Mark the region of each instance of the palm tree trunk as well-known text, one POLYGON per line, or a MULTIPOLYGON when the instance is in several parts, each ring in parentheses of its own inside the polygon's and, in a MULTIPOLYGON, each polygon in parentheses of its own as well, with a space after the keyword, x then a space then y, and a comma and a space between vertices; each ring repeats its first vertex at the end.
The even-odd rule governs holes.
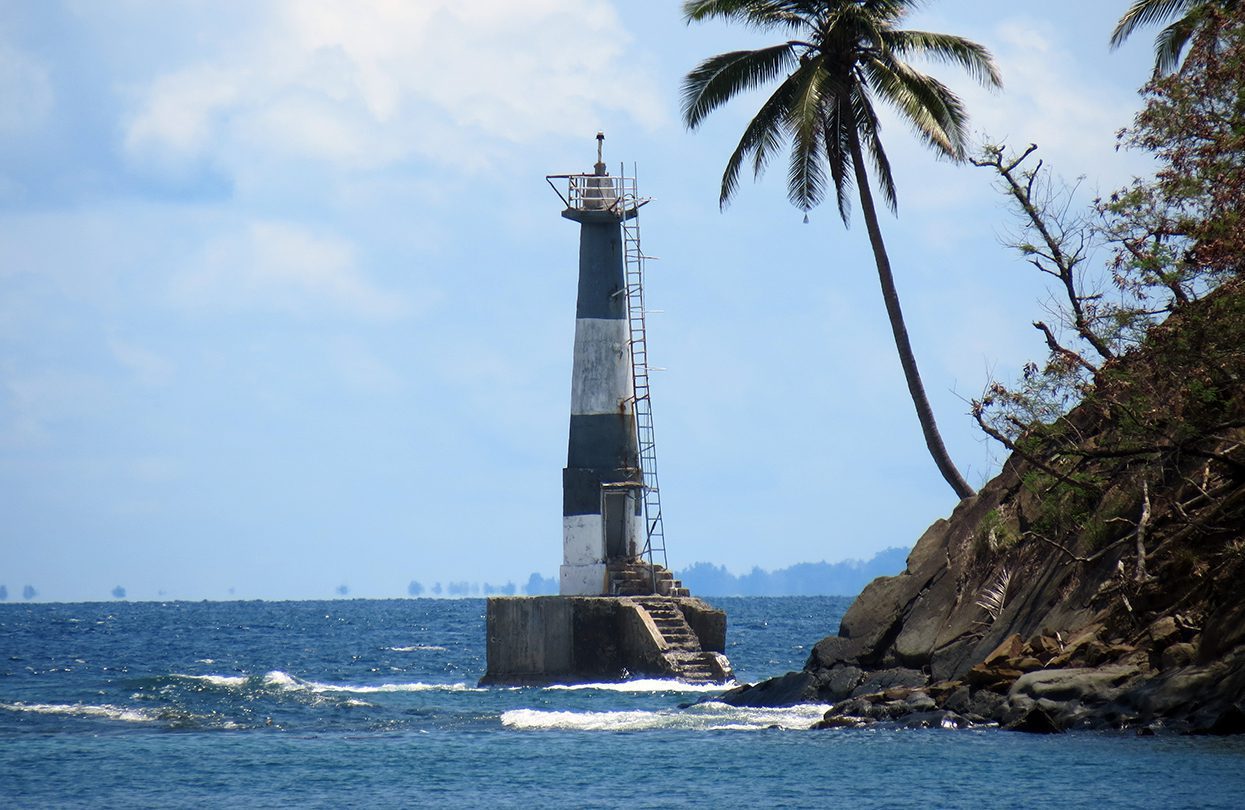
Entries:
POLYGON ((875 258, 884 301, 904 374, 929 451, 943 477, 961 499, 971 496, 975 492, 963 478, 949 456, 942 440, 918 370, 906 328, 888 257, 881 233, 865 167, 860 141, 856 130, 852 127, 850 143, 856 181, 862 210, 875 258))

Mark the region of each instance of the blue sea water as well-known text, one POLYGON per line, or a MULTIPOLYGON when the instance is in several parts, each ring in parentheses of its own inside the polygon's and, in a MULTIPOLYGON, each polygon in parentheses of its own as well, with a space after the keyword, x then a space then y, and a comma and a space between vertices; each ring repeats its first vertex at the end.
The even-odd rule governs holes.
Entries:
MULTIPOLYGON (((1245 807, 1245 740, 1078 732, 1046 738, 993 730, 806 730, 825 708, 740 709, 702 700, 716 691, 659 680, 556 688, 477 688, 484 666, 484 600, 414 600, 381 601, 32 604, 0 604, 0 799, 5 807, 400 806, 491 807, 810 807, 1245 807)), ((849 600, 825 597, 711 599, 729 613, 729 656, 744 682, 802 667, 809 645, 835 628, 849 600)))

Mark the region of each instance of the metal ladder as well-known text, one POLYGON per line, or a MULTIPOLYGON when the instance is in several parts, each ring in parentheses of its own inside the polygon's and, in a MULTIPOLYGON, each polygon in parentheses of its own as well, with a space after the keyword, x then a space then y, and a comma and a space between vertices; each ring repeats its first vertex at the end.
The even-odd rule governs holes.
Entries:
MULTIPOLYGON (((651 402, 647 351, 643 280, 646 257, 642 252, 640 242, 639 209, 645 201, 638 197, 635 175, 626 179, 625 170, 620 172, 623 245, 634 394, 634 411, 643 488, 646 537, 644 553, 651 567, 660 564, 664 569, 667 564, 651 402), (625 214, 632 211, 633 215, 629 219, 625 214)), ((652 575, 656 579, 655 567, 652 575)))

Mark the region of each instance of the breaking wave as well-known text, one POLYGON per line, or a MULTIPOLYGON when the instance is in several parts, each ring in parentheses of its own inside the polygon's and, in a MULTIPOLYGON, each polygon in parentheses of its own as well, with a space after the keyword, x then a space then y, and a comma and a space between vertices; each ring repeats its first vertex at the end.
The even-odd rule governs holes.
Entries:
POLYGON ((198 715, 171 709, 157 709, 122 707, 109 704, 94 705, 90 704, 37 704, 17 702, 13 703, 0 703, 0 709, 14 712, 109 720, 130 723, 166 723, 174 727, 211 727, 223 729, 238 729, 238 725, 231 721, 223 721, 216 717, 198 715))
POLYGON ((663 729, 701 731, 724 730, 759 730, 772 728, 805 730, 821 719, 829 705, 807 705, 785 708, 759 708, 735 707, 720 703, 711 702, 693 706, 683 710, 584 712, 521 709, 504 712, 500 718, 504 727, 521 730, 637 731, 663 729))
POLYGON ((436 645, 410 645, 412 646, 391 647, 385 648, 389 651, 394 652, 404 653, 424 651, 431 651, 444 652, 448 650, 445 647, 436 645))
POLYGON ((202 682, 210 685, 229 688, 240 687, 247 683, 248 677, 244 675, 240 676, 210 675, 196 675, 174 674, 173 677, 202 682))
POLYGON ((173 674, 173 678, 189 680, 215 687, 230 689, 259 688, 282 692, 319 694, 332 693, 365 694, 409 692, 467 692, 488 691, 461 683, 427 683, 423 682, 368 684, 333 684, 301 679, 280 670, 272 670, 261 676, 239 675, 197 675, 173 674))
POLYGON ((82 704, 30 704, 18 702, 16 703, 0 703, 0 709, 16 712, 23 712, 36 714, 99 718, 129 722, 155 722, 161 719, 160 714, 153 710, 117 707, 109 704, 98 705, 82 704))

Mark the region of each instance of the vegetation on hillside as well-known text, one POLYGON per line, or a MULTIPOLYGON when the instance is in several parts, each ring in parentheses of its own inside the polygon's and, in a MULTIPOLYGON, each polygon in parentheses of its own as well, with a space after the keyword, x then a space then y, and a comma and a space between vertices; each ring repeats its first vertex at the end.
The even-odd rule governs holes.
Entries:
POLYGON ((1091 209, 1078 215, 1069 204, 1070 191, 1057 186, 1034 157, 1034 146, 1017 154, 991 145, 973 162, 993 171, 1021 221, 1014 243, 1035 268, 1055 279, 1057 323, 1035 322, 1049 348, 1044 365, 1029 364, 1018 384, 991 383, 972 411, 983 429, 1014 452, 1014 468, 1023 469, 1016 494, 982 520, 977 535, 984 564, 1003 572, 1024 563, 1016 545, 1037 544, 1069 561, 1088 564, 1129 549, 1128 571, 1120 570, 1120 609, 1160 611, 1183 604, 1197 624, 1234 599, 1228 596, 1245 570, 1239 527, 1245 524, 1245 9, 1235 4, 1206 4, 1180 70, 1155 77, 1141 90, 1146 103, 1132 125, 1120 133, 1120 145, 1154 154, 1159 171, 1095 202, 1091 209), (1093 265, 1096 248, 1106 261, 1093 265))

